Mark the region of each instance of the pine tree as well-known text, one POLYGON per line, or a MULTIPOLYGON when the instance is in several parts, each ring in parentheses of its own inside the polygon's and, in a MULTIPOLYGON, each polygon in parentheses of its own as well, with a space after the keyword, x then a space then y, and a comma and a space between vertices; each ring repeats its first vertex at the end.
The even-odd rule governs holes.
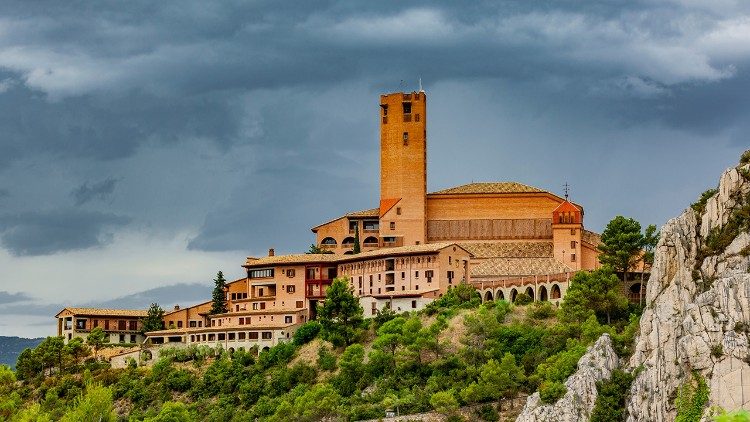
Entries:
POLYGON ((144 333, 148 332, 161 330, 163 327, 163 321, 164 311, 157 303, 152 303, 148 311, 147 317, 143 319, 142 324, 141 332, 144 333))
POLYGON ((214 279, 215 285, 212 295, 212 306, 210 311, 210 315, 226 313, 227 312, 225 292, 226 281, 221 270, 217 274, 216 279, 214 279))
POLYGON ((355 297, 350 289, 346 278, 336 278, 326 291, 326 298, 323 304, 319 309, 318 314, 322 327, 322 337, 337 346, 349 345, 353 343, 359 332, 359 326, 363 319, 363 310, 359 303, 359 300, 355 297))
POLYGON ((353 249, 353 254, 358 254, 362 251, 361 250, 359 232, 358 226, 355 230, 354 244, 353 249))

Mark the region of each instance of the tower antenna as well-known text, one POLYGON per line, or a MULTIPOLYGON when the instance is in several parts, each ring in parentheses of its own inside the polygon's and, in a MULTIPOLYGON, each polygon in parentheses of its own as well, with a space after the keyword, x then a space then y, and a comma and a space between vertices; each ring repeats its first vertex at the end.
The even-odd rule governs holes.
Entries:
POLYGON ((421 75, 419 78, 419 93, 424 92, 424 90, 422 84, 421 75))

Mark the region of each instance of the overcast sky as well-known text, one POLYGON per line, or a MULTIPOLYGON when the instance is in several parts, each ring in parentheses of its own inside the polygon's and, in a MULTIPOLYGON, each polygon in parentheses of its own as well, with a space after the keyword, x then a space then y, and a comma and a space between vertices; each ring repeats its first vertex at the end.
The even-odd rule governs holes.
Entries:
POLYGON ((378 94, 416 88, 420 76, 428 96, 428 190, 435 190, 474 181, 518 181, 561 194, 563 183, 572 185, 572 198, 586 207, 585 226, 598 232, 617 214, 660 225, 683 210, 750 146, 750 2, 742 0, 663 0, 451 2, 343 1, 309 2, 95 2, 0 2, 0 316, 0 335, 53 335, 55 314, 63 304, 132 307, 157 301, 166 308, 207 299, 214 274, 221 269, 232 279, 241 276, 243 259, 275 247, 279 253, 304 251, 314 239, 308 228, 348 211, 374 207, 378 200, 378 94))

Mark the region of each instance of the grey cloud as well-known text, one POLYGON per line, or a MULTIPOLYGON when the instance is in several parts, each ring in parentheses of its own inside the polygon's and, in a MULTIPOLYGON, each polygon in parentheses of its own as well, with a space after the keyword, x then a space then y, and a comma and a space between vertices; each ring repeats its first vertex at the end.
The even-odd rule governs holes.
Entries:
POLYGON ((10 192, 6 189, 0 189, 0 199, 1 199, 5 198, 10 197, 10 192))
POLYGON ((82 205, 93 200, 98 200, 103 201, 112 195, 119 180, 112 178, 108 178, 102 181, 91 183, 90 186, 88 180, 71 192, 71 196, 74 198, 76 207, 82 205))
POLYGON ((67 306, 112 308, 119 309, 147 309, 151 303, 158 303, 165 310, 171 310, 174 305, 188 306, 210 300, 212 285, 211 277, 207 277, 206 283, 179 283, 155 288, 120 297, 82 303, 59 303, 37 304, 30 306, 16 302, 32 299, 24 293, 14 294, 19 296, 19 300, 4 300, 4 292, 0 292, 0 315, 27 315, 51 317, 67 306))
POLYGON ((19 256, 26 256, 47 255, 60 252, 86 249, 105 245, 112 240, 112 230, 128 224, 131 218, 106 213, 75 210, 57 210, 55 211, 31 212, 0 216, 0 243, 13 254, 19 256))
POLYGON ((32 299, 30 296, 25 293, 12 293, 5 291, 0 291, 0 305, 28 301, 32 299))

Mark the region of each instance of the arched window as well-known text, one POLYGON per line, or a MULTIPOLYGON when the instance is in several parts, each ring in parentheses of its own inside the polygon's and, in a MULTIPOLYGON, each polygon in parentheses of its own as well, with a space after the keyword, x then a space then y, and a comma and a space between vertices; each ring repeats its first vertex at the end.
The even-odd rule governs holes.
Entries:
POLYGON ((375 237, 370 236, 370 237, 365 238, 363 244, 366 246, 377 246, 378 242, 378 239, 375 237))
POLYGON ((325 237, 321 242, 322 245, 336 245, 337 243, 335 239, 331 237, 325 237))
POLYGON ((354 243, 354 238, 352 237, 346 237, 342 242, 342 246, 349 247, 353 245, 354 243))

